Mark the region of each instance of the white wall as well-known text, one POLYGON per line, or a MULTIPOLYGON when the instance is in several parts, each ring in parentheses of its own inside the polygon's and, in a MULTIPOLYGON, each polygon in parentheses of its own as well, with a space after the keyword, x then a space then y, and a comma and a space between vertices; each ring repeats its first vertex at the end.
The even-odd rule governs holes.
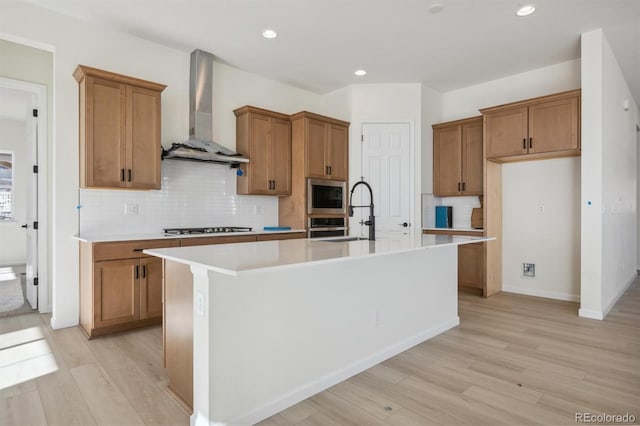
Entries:
MULTIPOLYGON (((502 165, 503 193, 503 257, 502 262, 503 290, 565 300, 578 300, 580 281, 580 216, 578 195, 580 190, 580 157, 507 164, 502 165), (520 272, 522 262, 536 263, 536 278, 523 278, 520 272), (544 213, 538 213, 537 205, 544 205, 544 213)), ((544 95, 580 88, 580 60, 574 60, 445 93, 443 97, 443 122, 479 115, 479 109, 544 95)))
MULTIPOLYGON (((78 231, 78 216, 76 208, 78 201, 78 86, 71 74, 79 63, 169 85, 162 95, 162 144, 183 140, 188 135, 188 103, 189 53, 165 47, 91 23, 87 23, 22 2, 8 1, 3 3, 0 33, 50 46, 55 50, 54 76, 55 94, 53 109, 54 136, 49 160, 52 165, 50 180, 53 186, 51 207, 52 215, 53 310, 52 325, 56 328, 78 324, 78 243, 71 237, 78 231)), ((232 112, 224 109, 237 107, 249 103, 272 108, 287 113, 302 109, 312 109, 320 106, 319 96, 245 73, 217 63, 214 73, 215 107, 214 134, 225 145, 234 146, 235 123, 232 112)))
POLYGON ((27 173, 26 124, 24 120, 0 119, 0 152, 13 152, 13 169, 14 176, 12 198, 12 205, 13 221, 7 222, 0 220, 0 265, 18 265, 26 263, 26 232, 20 226, 26 222, 27 173))
POLYGON ((583 148, 582 199, 582 235, 590 234, 582 241, 583 258, 581 268, 582 279, 580 316, 600 319, 604 317, 635 277, 637 241, 637 142, 636 127, 638 119, 638 107, 634 101, 614 55, 602 30, 595 30, 582 35, 583 113, 582 122, 583 148), (623 107, 625 100, 630 104, 626 112, 623 107))
POLYGON ((443 103, 443 98, 442 94, 422 84, 421 89, 421 109, 422 139, 421 143, 422 161, 421 185, 423 194, 433 194, 433 136, 432 125, 442 121, 443 103))

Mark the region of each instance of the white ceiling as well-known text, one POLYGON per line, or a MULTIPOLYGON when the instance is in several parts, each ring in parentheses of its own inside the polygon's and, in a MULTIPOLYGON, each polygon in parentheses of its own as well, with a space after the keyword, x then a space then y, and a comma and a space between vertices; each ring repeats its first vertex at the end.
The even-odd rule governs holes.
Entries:
POLYGON ((444 92, 580 57, 580 33, 598 28, 604 29, 636 100, 640 102, 640 0, 530 0, 538 8, 534 14, 524 18, 515 16, 516 9, 529 0, 112 0, 25 0, 57 11, 117 28, 144 38, 187 51, 198 48, 211 52, 221 60, 236 67, 319 93, 324 93, 355 83, 418 82, 444 92), (279 32, 279 38, 272 40, 264 39, 261 34, 266 27, 279 32), (431 14, 428 9, 438 2, 445 7, 440 13, 431 14), (352 72, 363 67, 369 73, 358 79, 352 72))
POLYGON ((33 104, 32 94, 24 91, 1 87, 0 88, 0 119, 23 120, 27 119, 29 110, 33 104))

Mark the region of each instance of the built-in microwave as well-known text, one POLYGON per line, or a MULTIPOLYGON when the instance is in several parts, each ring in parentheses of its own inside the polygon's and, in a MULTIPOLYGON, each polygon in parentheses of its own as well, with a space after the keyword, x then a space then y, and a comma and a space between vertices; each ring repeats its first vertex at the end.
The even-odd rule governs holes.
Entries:
POLYGON ((331 180, 309 178, 307 181, 307 214, 331 214, 342 215, 346 214, 347 203, 346 182, 331 180))

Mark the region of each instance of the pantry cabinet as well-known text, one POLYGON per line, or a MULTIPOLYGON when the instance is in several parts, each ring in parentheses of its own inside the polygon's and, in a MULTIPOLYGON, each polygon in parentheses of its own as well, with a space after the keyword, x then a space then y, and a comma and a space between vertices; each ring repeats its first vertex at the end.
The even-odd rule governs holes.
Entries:
POLYGON ((73 75, 79 84, 80 94, 80 186, 86 188, 155 189, 160 189, 161 125, 161 93, 167 87, 164 85, 93 68, 79 64, 73 75))
POLYGON ((317 178, 344 181, 348 181, 348 129, 349 123, 308 112, 301 112, 291 116, 291 120, 299 130, 294 138, 299 145, 305 148, 305 178, 317 178))
POLYGON ((434 196, 475 196, 483 194, 483 117, 472 118, 433 125, 434 181, 434 196))
POLYGON ((484 132, 487 159, 498 162, 519 161, 580 155, 580 90, 575 90, 481 110, 484 117, 484 132))
POLYGON ((236 118, 236 151, 250 159, 250 163, 241 163, 240 167, 243 173, 237 179, 237 193, 245 195, 249 194, 258 195, 289 195, 291 191, 291 123, 287 115, 250 106, 245 106, 234 111, 236 118))

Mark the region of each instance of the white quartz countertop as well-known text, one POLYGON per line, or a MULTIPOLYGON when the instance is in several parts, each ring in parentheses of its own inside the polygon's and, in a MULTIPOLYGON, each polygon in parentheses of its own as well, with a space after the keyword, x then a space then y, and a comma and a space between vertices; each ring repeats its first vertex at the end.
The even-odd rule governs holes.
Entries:
POLYGON ((80 241, 93 243, 100 242, 138 241, 140 240, 169 239, 181 239, 192 238, 234 236, 253 235, 276 234, 306 232, 306 229, 293 229, 289 230, 268 231, 260 230, 246 232, 220 233, 190 234, 192 235, 165 235, 163 232, 142 234, 93 234, 75 235, 74 238, 80 241))
POLYGON ((458 232, 462 231, 465 232, 476 232, 480 233, 484 232, 484 229, 472 228, 444 228, 428 227, 424 227, 426 228, 422 228, 422 230, 432 231, 439 231, 458 232))
POLYGON ((241 274, 299 266, 312 263, 327 263, 345 261, 371 256, 382 256, 397 253, 419 250, 436 249, 440 247, 481 242, 496 239, 492 237, 482 237, 418 234, 378 237, 375 241, 362 240, 333 242, 325 240, 303 239, 269 241, 187 247, 144 250, 144 253, 173 261, 201 267, 224 274, 236 276, 241 274))

